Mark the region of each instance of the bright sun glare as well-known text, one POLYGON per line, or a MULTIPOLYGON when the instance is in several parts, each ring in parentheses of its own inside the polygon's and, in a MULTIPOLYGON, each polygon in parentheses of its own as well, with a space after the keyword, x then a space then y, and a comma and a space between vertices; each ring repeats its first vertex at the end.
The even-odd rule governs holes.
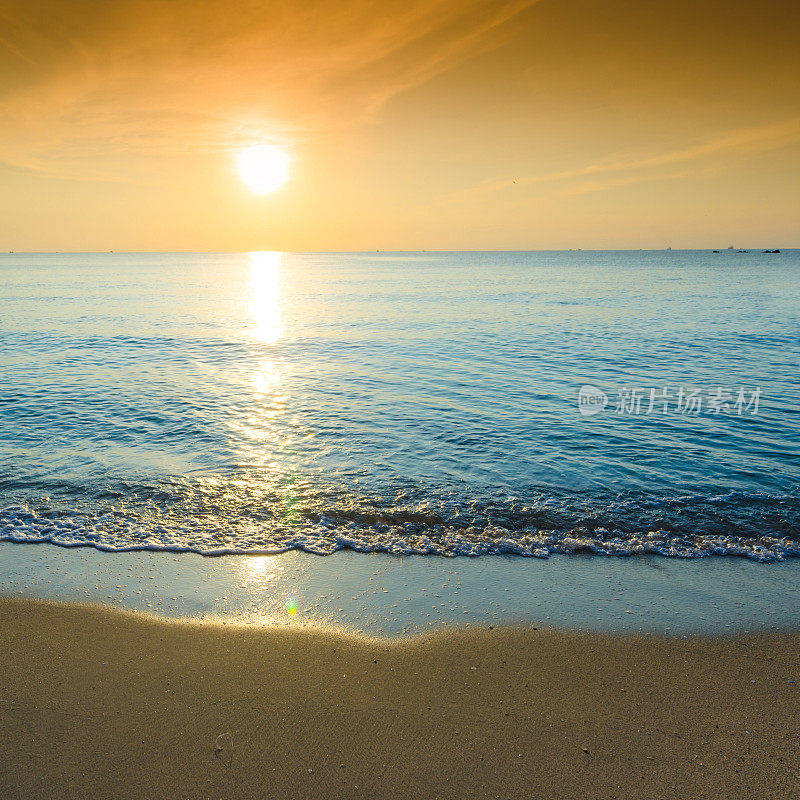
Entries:
POLYGON ((238 174, 251 191, 257 194, 266 195, 280 188, 288 178, 290 158, 286 151, 275 145, 258 145, 245 148, 239 151, 237 155, 238 174))

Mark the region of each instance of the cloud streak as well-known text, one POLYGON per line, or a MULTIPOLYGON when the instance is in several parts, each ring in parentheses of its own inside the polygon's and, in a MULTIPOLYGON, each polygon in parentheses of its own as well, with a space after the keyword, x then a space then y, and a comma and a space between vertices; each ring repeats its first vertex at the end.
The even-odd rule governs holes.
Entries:
POLYGON ((537 0, 503 0, 491 4, 475 0, 397 0, 336 2, 319 0, 292 3, 231 0, 223 8, 213 0, 116 0, 81 0, 79 15, 72 4, 47 0, 9 0, 0 10, 0 115, 5 120, 0 142, 0 159, 17 167, 56 176, 101 178, 123 174, 125 156, 225 149, 252 141, 302 135, 364 123, 395 95, 431 79, 481 48, 488 47, 496 30, 537 0))
MULTIPOLYGON (((563 190, 562 194, 577 194, 606 189, 666 177, 652 171, 659 168, 737 153, 751 153, 775 149, 800 142, 800 116, 778 123, 737 129, 716 136, 702 143, 639 158, 615 159, 566 170, 486 182, 453 194, 452 198, 460 201, 474 199, 515 188, 589 178, 599 175, 610 175, 622 173, 639 173, 601 182, 597 181, 584 181, 569 189, 563 190)), ((675 173, 675 177, 686 177, 690 172, 675 173)))

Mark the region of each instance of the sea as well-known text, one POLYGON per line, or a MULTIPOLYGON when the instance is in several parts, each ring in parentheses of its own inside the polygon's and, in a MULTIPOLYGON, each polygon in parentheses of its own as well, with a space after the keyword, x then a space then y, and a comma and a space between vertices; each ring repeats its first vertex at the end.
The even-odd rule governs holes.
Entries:
POLYGON ((710 250, 516 252, 190 253, 12 253, 0 255, 0 540, 112 551, 163 551, 204 555, 349 552, 449 557, 658 556, 680 559, 729 555, 769 563, 800 555, 800 250, 766 253, 710 250))

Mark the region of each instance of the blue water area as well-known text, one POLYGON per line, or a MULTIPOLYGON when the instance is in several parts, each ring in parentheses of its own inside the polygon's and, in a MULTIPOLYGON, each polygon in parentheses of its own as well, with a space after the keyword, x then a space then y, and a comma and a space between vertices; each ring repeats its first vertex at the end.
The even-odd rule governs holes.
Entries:
POLYGON ((774 254, 697 251, 492 253, 8 254, 0 256, 0 539, 121 550, 166 550, 207 554, 355 550, 398 554, 547 556, 554 553, 700 555, 733 554, 767 561, 800 555, 800 250, 774 254))

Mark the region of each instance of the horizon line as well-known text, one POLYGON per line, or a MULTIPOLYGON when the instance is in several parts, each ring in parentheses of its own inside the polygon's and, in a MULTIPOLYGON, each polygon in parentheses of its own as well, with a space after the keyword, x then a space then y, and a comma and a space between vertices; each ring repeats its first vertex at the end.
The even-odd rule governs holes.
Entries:
POLYGON ((621 252, 709 252, 716 253, 744 251, 752 252, 774 250, 795 250, 800 249, 799 245, 759 246, 675 247, 619 247, 603 248, 583 247, 561 248, 480 248, 456 249, 431 248, 402 250, 386 249, 374 249, 284 250, 267 248, 254 250, 245 249, 239 250, 116 250, 112 249, 74 250, 0 250, 0 255, 54 255, 58 254, 75 255, 92 255, 125 254, 135 255, 164 254, 220 254, 248 254, 258 252, 271 252, 293 254, 324 254, 425 253, 512 253, 621 252))

